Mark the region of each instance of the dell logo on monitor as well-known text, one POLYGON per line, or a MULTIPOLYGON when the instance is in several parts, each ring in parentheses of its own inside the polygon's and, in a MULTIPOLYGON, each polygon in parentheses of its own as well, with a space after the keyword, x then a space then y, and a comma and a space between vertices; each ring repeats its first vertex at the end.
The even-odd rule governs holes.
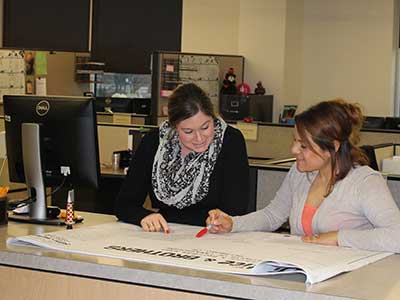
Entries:
POLYGON ((36 106, 36 112, 39 116, 43 116, 47 114, 48 113, 50 109, 50 105, 48 101, 45 100, 41 100, 36 106))

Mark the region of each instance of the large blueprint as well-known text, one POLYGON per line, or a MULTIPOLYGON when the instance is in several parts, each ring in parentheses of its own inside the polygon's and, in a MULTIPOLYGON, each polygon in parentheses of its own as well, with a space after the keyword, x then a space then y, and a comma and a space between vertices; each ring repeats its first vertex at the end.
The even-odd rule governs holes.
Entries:
POLYGON ((201 227, 175 224, 170 224, 171 234, 143 232, 140 227, 118 222, 104 224, 76 229, 13 238, 6 241, 11 244, 28 244, 55 250, 69 252, 169 265, 219 272, 223 272, 250 275, 266 275, 298 273, 306 274, 306 283, 316 283, 341 273, 353 270, 391 255, 391 253, 365 251, 346 248, 303 243, 299 237, 273 233, 257 232, 251 232, 220 234, 206 234, 200 238, 194 237, 201 227))

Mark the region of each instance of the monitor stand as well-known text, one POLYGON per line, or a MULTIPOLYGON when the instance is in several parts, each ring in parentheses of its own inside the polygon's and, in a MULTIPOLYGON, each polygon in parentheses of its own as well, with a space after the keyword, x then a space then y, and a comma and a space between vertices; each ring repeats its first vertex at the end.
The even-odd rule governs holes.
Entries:
POLYGON ((51 218, 47 218, 46 192, 43 176, 43 172, 41 156, 41 152, 40 125, 35 123, 23 123, 21 128, 22 132, 22 153, 24 165, 25 180, 27 187, 29 197, 36 198, 33 202, 29 204, 29 215, 19 215, 13 214, 9 216, 10 220, 36 224, 55 225, 65 225, 64 219, 51 218))
POLYGON ((57 225, 61 226, 66 225, 65 222, 65 220, 61 218, 45 219, 37 219, 33 218, 28 215, 23 215, 11 214, 10 216, 9 214, 8 220, 12 221, 28 223, 34 224, 53 225, 57 225))

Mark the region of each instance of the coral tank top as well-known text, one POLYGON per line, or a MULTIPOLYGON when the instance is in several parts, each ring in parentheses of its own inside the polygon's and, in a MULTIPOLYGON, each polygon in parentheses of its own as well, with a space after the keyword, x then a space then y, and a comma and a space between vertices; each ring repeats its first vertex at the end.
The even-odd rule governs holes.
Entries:
POLYGON ((313 235, 312 227, 312 223, 313 217, 315 214, 317 210, 318 209, 305 203, 302 215, 302 224, 303 230, 306 236, 310 236, 313 235))

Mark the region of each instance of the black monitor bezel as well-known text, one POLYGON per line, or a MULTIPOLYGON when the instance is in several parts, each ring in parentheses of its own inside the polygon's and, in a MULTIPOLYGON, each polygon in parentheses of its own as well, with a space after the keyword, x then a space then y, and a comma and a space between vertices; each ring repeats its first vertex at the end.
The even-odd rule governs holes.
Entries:
MULTIPOLYGON (((24 178, 16 174, 16 170, 12 168, 15 163, 15 160, 22 160, 21 154, 23 150, 19 149, 17 154, 10 153, 14 149, 22 146, 15 145, 11 145, 11 143, 20 143, 20 140, 16 139, 8 128, 12 125, 10 121, 12 120, 13 116, 11 111, 14 104, 13 101, 25 101, 26 104, 18 103, 18 105, 26 105, 31 108, 34 103, 38 104, 41 101, 48 101, 54 105, 61 102, 66 103, 71 103, 75 106, 79 104, 83 105, 85 102, 88 107, 89 111, 85 112, 90 114, 90 118, 94 121, 88 121, 92 123, 93 128, 92 132, 95 145, 93 143, 94 154, 93 152, 96 167, 96 171, 91 174, 92 177, 90 185, 89 183, 81 184, 75 177, 75 173, 71 177, 71 182, 77 186, 90 186, 90 188, 98 188, 100 177, 100 172, 99 153, 98 142, 97 121, 94 100, 92 97, 62 96, 49 96, 27 95, 4 95, 3 100, 5 121, 6 139, 6 146, 9 165, 9 173, 10 179, 14 182, 19 182, 24 183, 24 178)), ((60 181, 57 179, 46 178, 46 186, 53 186, 60 181)), ((30 119, 28 111, 26 115, 17 117, 20 119, 25 117, 27 122, 30 119)), ((35 123, 37 116, 32 117, 31 121, 35 123)), ((22 123, 18 120, 20 128, 22 123)))

